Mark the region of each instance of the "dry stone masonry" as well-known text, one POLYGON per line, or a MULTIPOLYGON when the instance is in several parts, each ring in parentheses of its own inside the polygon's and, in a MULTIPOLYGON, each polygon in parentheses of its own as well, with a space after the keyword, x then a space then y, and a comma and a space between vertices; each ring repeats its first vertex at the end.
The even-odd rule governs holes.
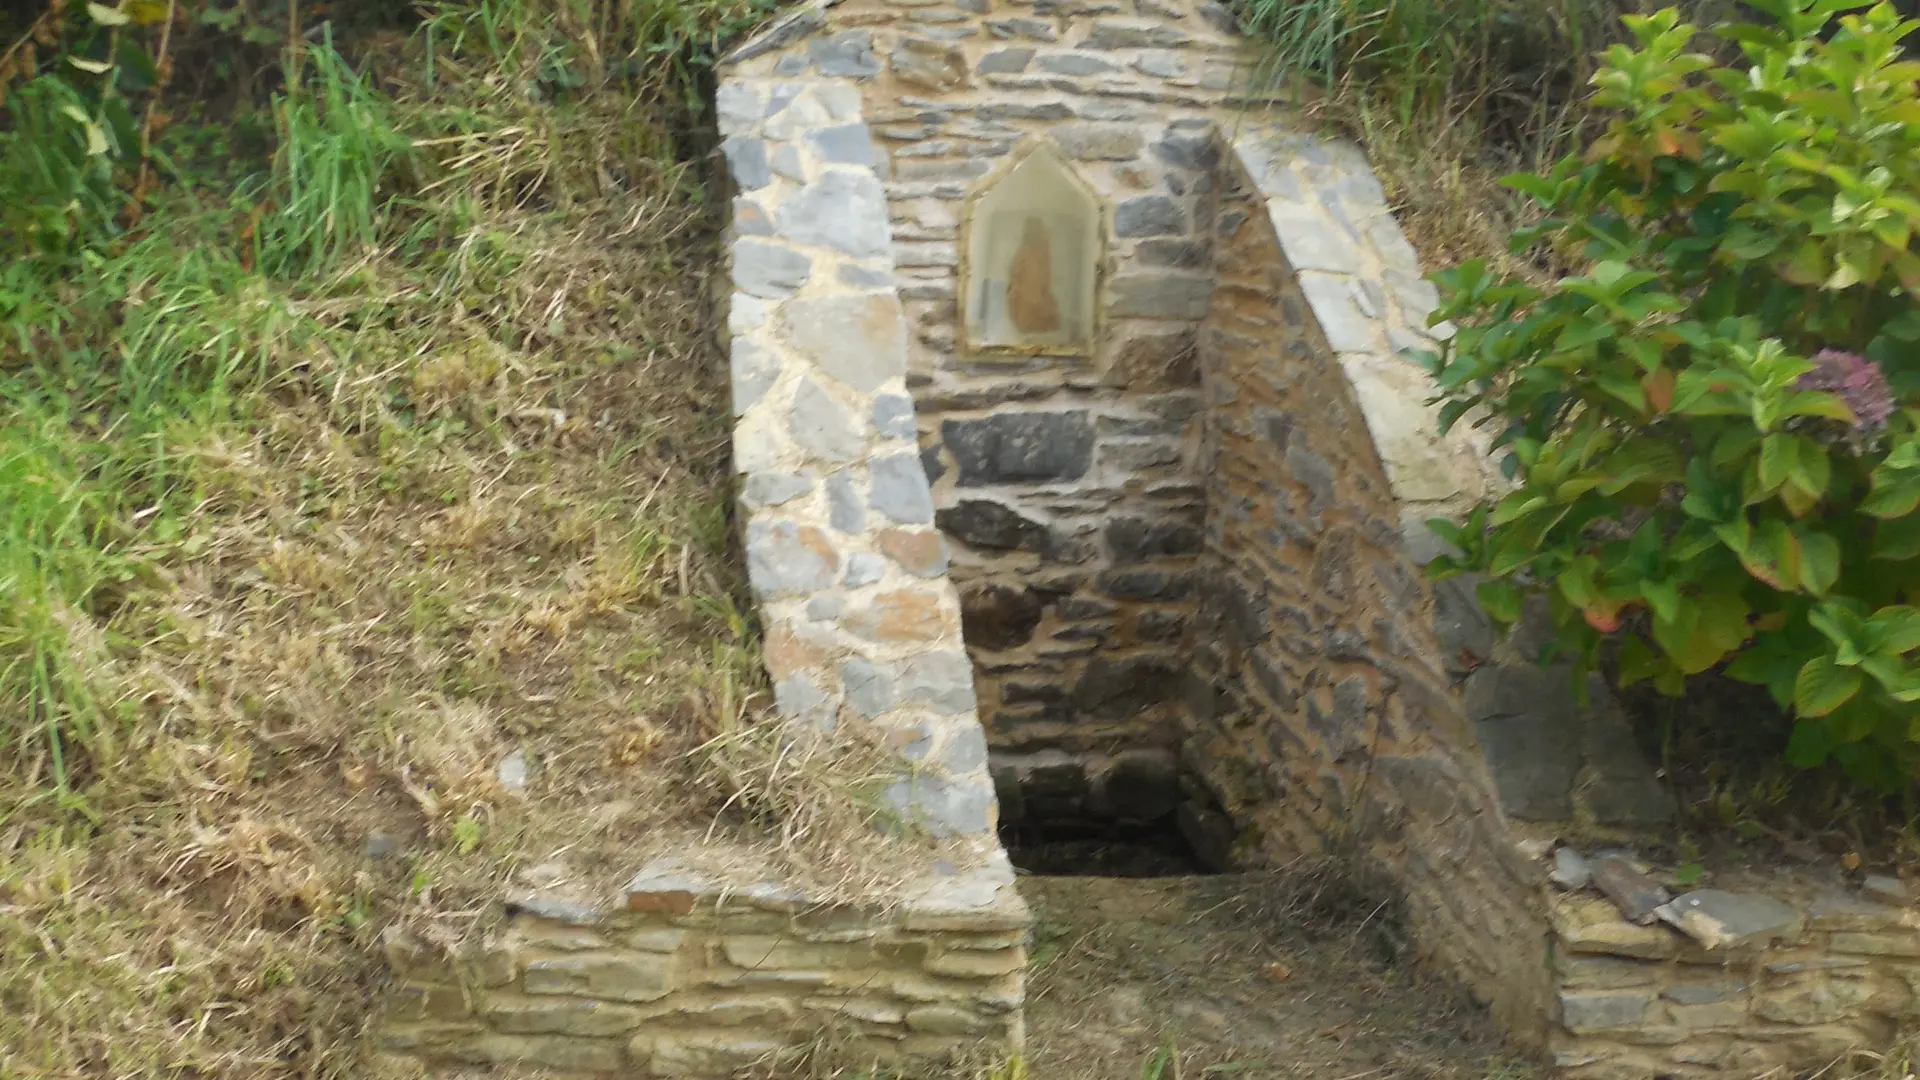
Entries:
POLYGON ((996 869, 935 874, 898 904, 882 907, 824 904, 771 881, 725 884, 668 861, 644 867, 615 901, 603 905, 550 889, 526 889, 509 896, 506 929, 484 946, 452 962, 400 935, 389 936, 388 961, 400 983, 378 1039, 384 1050, 423 1059, 435 1067, 487 1066, 534 1067, 566 1074, 709 1077, 773 1063, 812 1049, 825 1031, 864 1060, 952 1058, 978 1045, 1019 1045, 1028 912, 996 869))
POLYGON ((1552 879, 1564 891, 1551 901, 1554 966, 1560 1018, 1552 1056, 1561 1075, 1589 1080, 1780 1075, 1829 1063, 1853 1050, 1884 1047, 1920 1013, 1920 916, 1905 885, 1895 878, 1870 876, 1857 884, 1804 872, 1732 873, 1677 896, 1641 877, 1631 858, 1600 852, 1588 858, 1564 846, 1557 851, 1552 879), (1622 908, 1622 899, 1655 902, 1622 908))
POLYGON ((731 371, 740 524, 780 721, 829 739, 875 731, 899 758, 885 804, 963 853, 873 904, 826 903, 779 883, 672 864, 649 865, 618 898, 516 893, 504 933, 451 964, 395 939, 399 997, 381 1036, 387 1048, 440 1066, 521 1065, 565 1073, 712 1077, 828 1039, 892 1060, 1018 1050, 1028 923, 998 831, 1151 826, 1183 835, 1203 865, 1261 868, 1324 852, 1361 862, 1401 892, 1419 955, 1488 1004, 1519 1047, 1551 1054, 1565 1076, 1611 1080, 1812 1064, 1837 1047, 1881 1045, 1920 1005, 1920 919, 1903 905, 1797 881, 1729 883, 1679 899, 1638 886, 1629 860, 1555 855, 1552 889, 1525 830, 1658 825, 1673 811, 1615 705, 1577 703, 1564 673, 1532 665, 1538 620, 1499 644, 1465 581, 1428 589, 1420 568, 1441 549, 1423 522, 1461 513, 1499 489, 1490 448, 1468 428, 1441 438, 1426 376, 1399 354, 1449 332, 1428 322, 1437 299, 1360 151, 1285 124, 1246 88, 1247 61, 1227 10, 1209 0, 827 0, 796 8, 724 59, 716 106, 731 199, 723 336, 731 371))

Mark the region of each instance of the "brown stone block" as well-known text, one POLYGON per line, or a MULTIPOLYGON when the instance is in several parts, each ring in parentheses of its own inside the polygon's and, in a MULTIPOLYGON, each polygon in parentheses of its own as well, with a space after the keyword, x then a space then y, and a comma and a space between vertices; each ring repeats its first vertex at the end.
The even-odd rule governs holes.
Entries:
POLYGON ((873 540, 877 549, 914 575, 925 578, 934 578, 944 573, 947 567, 947 553, 941 535, 936 531, 899 528, 888 528, 879 533, 873 540))
POLYGON ((786 620, 770 620, 764 643, 764 658, 769 673, 776 681, 791 674, 825 664, 832 658, 832 649, 823 641, 810 639, 805 630, 786 620))
POLYGON ((868 640, 879 642, 921 642, 938 640, 949 632, 948 618, 940 608, 938 594, 930 590, 902 589, 879 594, 864 607, 845 615, 843 624, 849 631, 868 640))

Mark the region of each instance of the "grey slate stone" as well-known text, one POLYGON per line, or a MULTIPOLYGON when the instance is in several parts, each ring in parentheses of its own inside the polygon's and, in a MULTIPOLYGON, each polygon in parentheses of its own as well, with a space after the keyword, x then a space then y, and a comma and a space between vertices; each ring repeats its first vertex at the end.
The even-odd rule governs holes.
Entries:
POLYGON ((1588 860, 1573 848, 1562 846, 1554 851, 1554 868, 1549 874, 1549 882, 1564 890, 1576 891, 1585 887, 1592 881, 1592 871, 1588 860))
POLYGON ((878 256, 885 253, 891 241, 883 185, 869 170, 829 169, 787 200, 775 214, 780 233, 795 242, 823 245, 856 257, 878 256))
POLYGON ((1603 696, 1596 696, 1595 706, 1584 715, 1583 753, 1587 767, 1575 800, 1599 824, 1613 826, 1652 827, 1672 821, 1678 807, 1640 751, 1626 715, 1603 696))
POLYGON ((767 299, 775 299, 791 295, 806 283, 810 273, 811 260, 805 255, 779 244, 757 239, 741 238, 732 244, 732 275, 737 287, 748 294, 767 299))
POLYGON ((1191 269, 1205 267, 1210 262, 1210 253, 1205 244, 1190 240, 1166 239, 1145 240, 1135 248, 1135 260, 1143 265, 1160 266, 1191 269))
POLYGON ((1742 894, 1713 889, 1704 889, 1687 893, 1656 909, 1656 915, 1710 949, 1797 935, 1801 926, 1802 915, 1799 910, 1771 897, 1758 894, 1742 894))
POLYGON ((1198 173, 1203 173, 1219 163, 1219 145, 1207 133, 1170 133, 1154 145, 1154 156, 1177 169, 1189 169, 1198 173))
POLYGON ((882 579, 888 562, 881 556, 869 553, 857 553, 848 557, 844 585, 855 588, 875 583, 882 579))
POLYGON ((764 346, 744 337, 734 337, 730 347, 730 360, 732 409, 736 416, 744 413, 762 398, 779 374, 779 358, 764 346))
POLYGON ((723 134, 741 132, 755 124, 761 119, 765 106, 759 85, 745 80, 723 80, 717 88, 715 97, 718 126, 723 134))
POLYGON ((1179 235, 1187 231, 1186 216, 1177 203, 1168 197, 1154 195, 1136 197, 1122 201, 1114 209, 1114 234, 1119 237, 1145 237, 1179 235))
POLYGON ((941 714, 956 715, 971 712, 975 707, 974 675, 972 662, 964 652, 955 649, 918 654, 900 664, 896 686, 899 699, 903 704, 925 704, 941 714))
POLYGON ((851 263, 843 263, 838 267, 836 275, 841 283, 857 289, 886 289, 894 286, 895 280, 892 273, 882 269, 872 268, 851 263))
POLYGON ((806 167, 798 148, 787 142, 775 148, 770 160, 770 166, 773 172, 789 180, 803 184, 809 179, 806 167))
POLYGON ((973 547, 994 550, 1025 550, 1044 553, 1049 547, 1050 533, 1046 526, 994 501, 969 498, 951 507, 940 508, 936 513, 936 523, 948 535, 973 547))
POLYGON ((757 589, 767 593, 810 592, 831 586, 838 567, 838 555, 822 543, 824 537, 815 530, 806 530, 792 522, 750 521, 747 528, 746 545, 750 578, 757 589))
POLYGON ((831 475, 827 481, 827 491, 829 506, 829 523, 835 530, 849 534, 858 534, 865 530, 866 508, 849 474, 843 471, 831 475))
POLYGON ((992 827, 995 795, 992 785, 983 778, 950 779, 925 775, 908 777, 891 785, 883 793, 883 801, 909 822, 916 823, 937 838, 984 833, 992 827))
POLYGON ((777 682, 774 687, 775 703, 779 712, 786 718, 811 724, 825 730, 831 730, 833 726, 833 709, 830 697, 810 680, 800 674, 793 674, 777 682))
POLYGON ((1093 30, 1084 41, 1083 48, 1104 50, 1149 47, 1160 48, 1184 46, 1192 41, 1191 35, 1172 27, 1157 24, 1100 20, 1095 23, 1093 30))
POLYGON ((1118 66, 1105 58, 1075 53, 1043 55, 1037 59, 1037 66, 1040 70, 1051 73, 1072 76, 1088 76, 1116 71, 1118 66))
POLYGON ((1515 818, 1533 821, 1565 821, 1572 815, 1572 787, 1582 763, 1580 712, 1565 672, 1544 670, 1531 666, 1488 665, 1478 667, 1468 679, 1465 696, 1468 715, 1494 778, 1504 808, 1515 818))
POLYGON ((1105 530, 1106 541, 1116 563, 1140 562, 1155 558, 1194 554, 1202 549, 1203 539, 1200 529, 1189 522, 1128 516, 1110 519, 1105 530))
POLYGON ((871 483, 869 499, 871 506, 895 522, 902 524, 929 524, 933 522, 934 509, 928 484, 916 453, 901 453, 874 459, 870 464, 871 483))
POLYGON ((722 152, 728 162, 730 173, 740 190, 751 191, 766 186, 771 180, 765 141, 759 138, 735 135, 726 139, 721 144, 722 152))
POLYGON ((943 440, 957 465, 961 487, 1005 483, 1043 483, 1080 479, 1091 466, 1095 434, 1094 425, 1085 410, 1054 412, 1004 413, 977 419, 948 420, 943 423, 943 440))
POLYGON ((1115 317, 1134 317, 1191 320, 1205 318, 1211 306, 1213 282, 1208 278, 1154 273, 1127 273, 1114 277, 1109 314, 1115 317))
POLYGON ((872 36, 870 31, 861 28, 809 41, 809 56, 818 72, 823 75, 841 77, 868 77, 880 72, 880 64, 872 49, 872 36))
POLYGON ((1150 51, 1142 54, 1135 62, 1134 67, 1145 75, 1162 78, 1174 78, 1186 73, 1186 65, 1184 60, 1178 53, 1163 51, 1150 51))
POLYGON ((811 455, 824 461, 837 462, 852 461, 860 452, 864 443, 854 416, 830 394, 810 379, 803 379, 796 390, 788 415, 788 427, 796 443, 811 455))
POLYGON ((993 37, 1003 39, 1021 38, 1039 41, 1050 42, 1058 39, 1058 32, 1053 23, 1047 20, 1023 17, 985 20, 983 25, 993 37))
POLYGON ((977 723, 965 723, 951 727, 942 743, 936 762, 951 775, 970 773, 985 766, 988 759, 988 752, 982 729, 977 723))
POLYGON ((748 477, 743 489, 742 500, 749 509, 759 509, 783 504, 811 491, 815 482, 811 476, 773 472, 757 472, 748 477))
POLYGON ((1592 993, 1560 991, 1562 1023, 1570 1032, 1583 1033, 1634 1027, 1642 1023, 1653 1000, 1651 995, 1638 992, 1620 993, 1616 992, 1592 993))
POLYGON ((1032 48, 1020 47, 1001 49, 985 54, 977 64, 977 71, 982 74, 1008 74, 1019 73, 1025 70, 1034 57, 1036 51, 1032 48))
POLYGON ((872 417, 876 431, 888 437, 912 439, 917 435, 913 402, 903 395, 884 394, 876 397, 873 404, 872 417))
POLYGON ((839 669, 844 694, 848 705, 865 718, 873 719, 894 708, 896 701, 892 678, 887 671, 864 658, 856 657, 842 662, 839 669))
POLYGON ((878 156, 867 127, 863 122, 816 129, 806 137, 819 155, 828 162, 869 167, 876 163, 878 156))
POLYGON ((783 307, 782 318, 788 339, 804 355, 834 379, 862 393, 871 393, 890 379, 905 374, 906 326, 898 301, 890 294, 842 294, 792 300, 783 307))
POLYGON ((1651 922, 1660 907, 1668 902, 1670 895, 1665 888, 1625 857, 1618 855, 1603 855, 1592 862, 1593 885, 1614 904, 1628 921, 1643 924, 1651 922))

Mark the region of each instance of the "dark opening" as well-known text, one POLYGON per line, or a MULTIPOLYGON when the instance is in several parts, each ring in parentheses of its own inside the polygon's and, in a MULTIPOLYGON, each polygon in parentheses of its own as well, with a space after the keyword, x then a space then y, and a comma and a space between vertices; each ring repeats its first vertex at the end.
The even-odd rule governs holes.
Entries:
POLYGON ((1170 815, 1152 822, 1119 822, 1051 821, 1029 817, 1001 828, 1000 837, 1014 866, 1024 873, 1046 876, 1081 876, 1135 878, 1185 876, 1218 872, 1223 868, 1209 865, 1180 828, 1175 817, 1170 815))
POLYGON ((1155 877, 1220 873, 1230 870, 1235 828, 1198 778, 1186 774, 1173 754, 1159 750, 1126 751, 1109 758, 1076 758, 1053 750, 1029 756, 996 755, 993 770, 1001 808, 1000 838, 1016 868, 1028 874, 1056 876, 1155 877))

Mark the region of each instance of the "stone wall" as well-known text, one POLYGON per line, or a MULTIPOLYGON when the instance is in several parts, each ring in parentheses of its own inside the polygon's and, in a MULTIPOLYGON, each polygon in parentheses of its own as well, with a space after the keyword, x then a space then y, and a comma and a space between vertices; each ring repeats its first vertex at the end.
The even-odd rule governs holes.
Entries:
POLYGON ((1505 822, 1453 689, 1437 663, 1432 604, 1402 531, 1483 489, 1471 448, 1440 440, 1413 391, 1418 374, 1390 351, 1418 339, 1434 301, 1362 158, 1349 147, 1257 130, 1240 134, 1229 147, 1217 226, 1217 285, 1201 342, 1210 572, 1191 684, 1187 762, 1241 830, 1241 859, 1283 864, 1299 854, 1332 850, 1363 858, 1401 886, 1421 951, 1484 998, 1521 1042, 1538 1040, 1551 1007, 1537 885, 1507 837, 1505 822))
POLYGON ((714 1077, 821 1048, 869 1061, 956 1059, 981 1047, 1018 1047, 1029 914, 1010 887, 990 873, 938 875, 893 906, 817 905, 775 883, 757 882, 734 888, 663 862, 641 871, 616 905, 603 906, 550 892, 527 890, 508 898, 509 917, 502 932, 454 963, 398 934, 388 937, 388 962, 401 981, 377 1039, 382 1049, 443 1069, 467 1065, 531 1066, 563 1073, 714 1077))
POLYGON ((971 665, 962 647, 958 599, 947 577, 947 556, 915 441, 915 407, 905 388, 905 326, 896 292, 883 191, 857 91, 843 80, 734 80, 725 82, 717 99, 725 152, 737 188, 729 250, 734 288, 728 312, 735 417, 734 448, 749 574, 764 629, 766 661, 781 716, 831 732, 844 722, 870 726, 892 741, 913 768, 887 795, 897 810, 940 835, 966 834, 993 848, 995 805, 975 703, 971 665))
POLYGON ((985 0, 870 0, 804 11, 730 60, 735 79, 825 74, 857 81, 880 148, 899 285, 908 325, 908 374, 939 526, 949 538, 983 718, 1008 818, 1156 818, 1176 804, 1177 689, 1189 650, 1204 506, 1199 473, 1197 327, 1209 308, 1215 112, 1241 55, 1230 17, 1216 4, 1156 0, 996 3, 985 0), (967 355, 957 317, 966 203, 1036 139, 1051 142, 1108 208, 1096 344, 1090 357, 967 355))
POLYGON ((1552 1042, 1556 1072, 1573 1080, 1634 1080, 1804 1074, 1823 1068, 1853 1050, 1883 1050, 1920 1015, 1920 918, 1904 885, 1890 878, 1867 878, 1864 889, 1834 874, 1762 869, 1719 874, 1708 889, 1696 889, 1630 921, 1615 902, 1584 888, 1552 899, 1553 953, 1560 1021, 1552 1042))

